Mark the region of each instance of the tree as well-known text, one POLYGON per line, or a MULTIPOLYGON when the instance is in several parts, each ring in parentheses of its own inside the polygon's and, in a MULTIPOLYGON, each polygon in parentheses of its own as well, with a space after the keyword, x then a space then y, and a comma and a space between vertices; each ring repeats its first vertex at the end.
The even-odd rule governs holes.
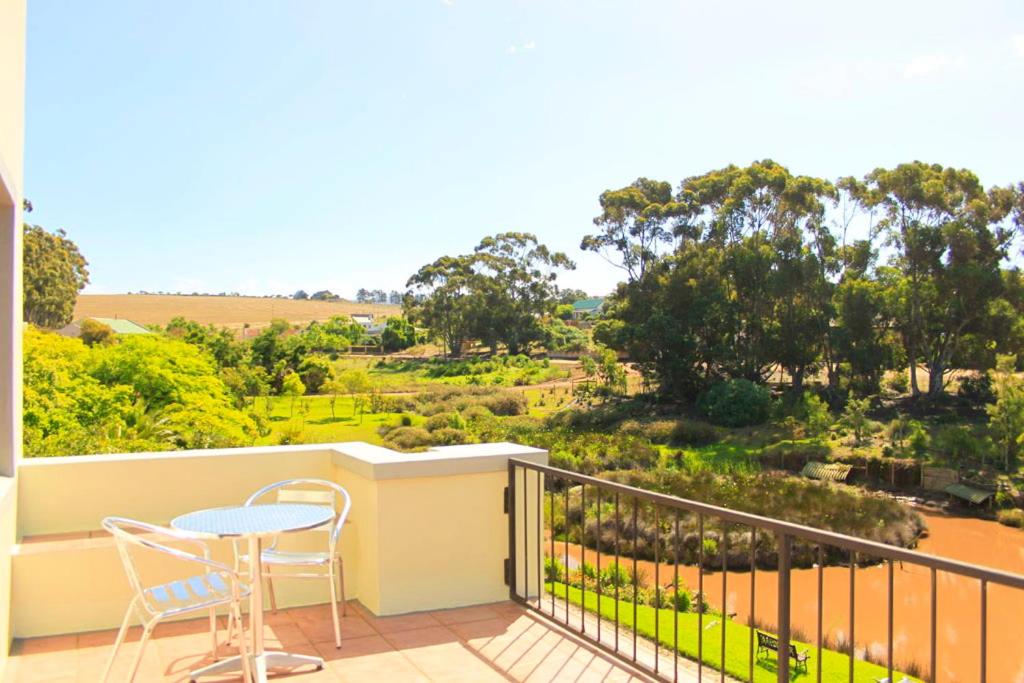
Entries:
POLYGON ((531 233, 507 232, 483 239, 476 248, 473 259, 476 277, 471 279, 471 287, 479 299, 487 303, 478 307, 473 318, 475 336, 485 341, 493 350, 498 342, 506 344, 509 354, 515 355, 527 351, 531 344, 540 341, 543 335, 539 319, 553 310, 555 304, 557 269, 575 269, 575 265, 564 253, 551 251, 531 233))
POLYGON ((78 294, 89 281, 87 263, 74 242, 69 239, 63 229, 51 234, 39 226, 25 224, 23 260, 24 266, 24 320, 43 328, 59 328, 71 323, 75 304, 78 294))
POLYGON ((334 369, 328 357, 319 353, 312 353, 305 356, 298 365, 297 372, 305 387, 305 391, 310 394, 317 394, 325 383, 333 377, 334 369))
POLYGON ((1007 355, 1000 355, 995 369, 991 373, 997 399, 995 403, 986 405, 990 428, 1001 453, 1005 470, 1009 472, 1011 461, 1021 444, 1024 433, 1024 382, 1015 373, 1017 358, 1007 355))
POLYGON ((381 344, 384 350, 389 352, 400 351, 408 348, 416 344, 416 331, 414 326, 405 317, 400 317, 392 316, 387 319, 384 329, 381 334, 381 344))
POLYGON ((290 410, 290 417, 294 416, 295 403, 298 397, 305 393, 306 388, 299 375, 293 372, 289 372, 283 376, 280 395, 291 397, 290 410))
POLYGON ((310 300, 327 301, 331 301, 341 299, 338 295, 334 294, 328 290, 320 290, 309 296, 310 300))
POLYGON ((429 329, 432 336, 441 340, 444 346, 445 355, 456 356, 460 354, 462 344, 469 334, 470 300, 470 282, 474 275, 472 258, 467 256, 444 256, 422 267, 407 282, 408 291, 403 304, 406 317, 421 324, 429 329))
POLYGON ((361 395, 367 393, 371 388, 371 382, 368 374, 364 370, 358 369, 353 369, 341 373, 338 378, 340 385, 353 403, 353 418, 360 407, 360 403, 356 399, 357 395, 361 395))
POLYGON ((292 298, 296 300, 305 300, 309 299, 309 295, 305 291, 300 289, 294 294, 292 298))
POLYGON ((92 346, 96 344, 108 345, 114 343, 116 339, 116 335, 114 331, 110 326, 93 319, 84 319, 81 324, 81 330, 80 339, 88 346, 92 346))
POLYGON ((340 394, 345 392, 345 388, 342 382, 335 378, 332 378, 325 382, 321 389, 329 395, 329 403, 332 415, 332 419, 337 419, 336 414, 336 404, 340 394))
POLYGON ((868 416, 868 412, 870 408, 870 399, 866 398, 862 399, 855 399, 851 398, 847 403, 846 407, 841 417, 841 424, 853 432, 854 440, 855 445, 861 445, 864 441, 872 426, 872 422, 868 416))
POLYGON ((952 362, 964 337, 980 324, 990 302, 1001 294, 1002 285, 999 267, 1013 232, 1003 223, 1013 210, 1017 196, 1013 188, 993 188, 986 192, 972 172, 914 161, 891 169, 877 168, 862 179, 846 178, 839 182, 867 211, 879 213, 876 228, 893 250, 889 280, 896 327, 904 343, 914 396, 921 394, 916 375, 917 364, 922 361, 929 373, 927 396, 934 397, 944 392, 952 362))
POLYGON ((630 185, 616 190, 605 191, 600 197, 602 213, 593 221, 602 231, 584 237, 580 246, 582 250, 595 252, 607 261, 624 270, 630 282, 640 281, 658 258, 661 246, 672 241, 672 233, 667 224, 670 219, 678 214, 680 208, 673 199, 671 185, 666 182, 640 178, 630 185))

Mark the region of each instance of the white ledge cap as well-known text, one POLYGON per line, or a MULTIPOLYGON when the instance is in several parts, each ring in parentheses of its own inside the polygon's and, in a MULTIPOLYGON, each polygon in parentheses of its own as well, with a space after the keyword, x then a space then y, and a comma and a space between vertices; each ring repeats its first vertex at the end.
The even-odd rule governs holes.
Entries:
POLYGON ((548 464, 548 454, 546 450, 505 442, 434 447, 424 452, 404 453, 362 442, 333 443, 328 446, 333 452, 333 463, 368 479, 374 480, 457 475, 462 474, 497 472, 507 470, 509 458, 513 458, 544 465, 548 464))

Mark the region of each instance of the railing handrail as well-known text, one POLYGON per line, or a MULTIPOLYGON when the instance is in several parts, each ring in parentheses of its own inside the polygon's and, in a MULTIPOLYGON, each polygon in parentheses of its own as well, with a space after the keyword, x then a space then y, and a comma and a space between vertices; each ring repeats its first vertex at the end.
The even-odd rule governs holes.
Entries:
POLYGON ((510 464, 583 484, 593 485, 672 508, 681 509, 689 512, 714 516, 733 522, 817 543, 833 546, 883 559, 911 563, 941 571, 949 572, 1013 588, 1024 589, 1024 575, 1017 574, 907 549, 785 521, 742 512, 630 486, 553 467, 510 458, 510 464))

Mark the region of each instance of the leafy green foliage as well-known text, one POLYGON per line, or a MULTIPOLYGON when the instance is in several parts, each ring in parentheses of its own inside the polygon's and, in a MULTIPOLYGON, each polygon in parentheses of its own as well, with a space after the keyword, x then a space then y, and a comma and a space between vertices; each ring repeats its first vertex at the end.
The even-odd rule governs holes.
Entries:
POLYGON ((417 342, 416 330, 410 321, 406 318, 393 316, 388 318, 384 329, 381 335, 381 345, 384 350, 390 352, 400 351, 415 345, 417 342))
POLYGON ((44 328, 58 328, 71 323, 75 304, 78 294, 89 281, 86 261, 75 244, 62 229, 52 234, 41 227, 25 224, 23 236, 23 276, 24 298, 23 313, 25 321, 44 328))
POLYGON ((772 399, 767 389, 748 380, 736 379, 715 384, 698 398, 697 407, 712 423, 729 427, 738 427, 759 424, 765 421, 769 416, 772 399))

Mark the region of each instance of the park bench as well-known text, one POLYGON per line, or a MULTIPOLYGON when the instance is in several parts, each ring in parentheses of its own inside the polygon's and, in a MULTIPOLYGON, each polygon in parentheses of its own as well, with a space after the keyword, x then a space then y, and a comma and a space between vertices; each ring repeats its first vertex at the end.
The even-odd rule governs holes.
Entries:
MULTIPOLYGON (((757 637, 758 642, 757 653, 758 658, 763 654, 767 656, 769 651, 774 652, 778 655, 779 647, 779 642, 777 638, 768 634, 757 630, 757 637)), ((807 650, 802 650, 798 651, 795 645, 790 642, 789 649, 789 657, 796 662, 796 670, 807 672, 807 663, 809 659, 809 654, 807 650)))

